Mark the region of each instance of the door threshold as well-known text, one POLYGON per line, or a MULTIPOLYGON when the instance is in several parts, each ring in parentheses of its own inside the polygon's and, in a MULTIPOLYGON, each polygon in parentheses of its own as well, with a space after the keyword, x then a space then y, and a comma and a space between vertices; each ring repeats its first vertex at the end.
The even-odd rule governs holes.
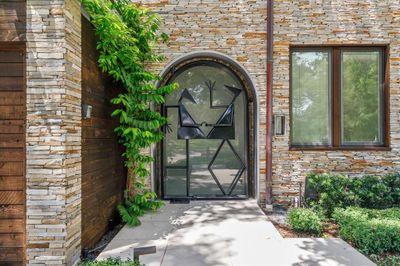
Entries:
POLYGON ((208 201, 206 200, 215 201, 227 201, 234 200, 232 201, 239 200, 244 200, 251 199, 251 197, 247 196, 235 196, 229 197, 219 196, 221 197, 215 196, 211 196, 213 197, 207 196, 188 196, 190 197, 171 198, 169 197, 163 199, 165 200, 169 200, 171 204, 187 204, 191 202, 189 201, 208 201))
POLYGON ((173 199, 170 199, 170 204, 189 204, 190 202, 190 198, 177 198, 173 199))

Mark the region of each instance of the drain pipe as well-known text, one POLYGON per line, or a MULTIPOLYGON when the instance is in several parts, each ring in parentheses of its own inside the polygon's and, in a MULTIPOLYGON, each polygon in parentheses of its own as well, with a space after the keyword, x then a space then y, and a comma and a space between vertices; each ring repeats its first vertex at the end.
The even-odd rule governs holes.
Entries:
POLYGON ((266 205, 265 207, 267 211, 272 211, 272 127, 273 123, 272 118, 272 110, 273 112, 272 103, 272 95, 273 73, 273 4, 273 0, 267 0, 267 61, 267 65, 266 102, 267 106, 266 117, 266 178, 266 205))

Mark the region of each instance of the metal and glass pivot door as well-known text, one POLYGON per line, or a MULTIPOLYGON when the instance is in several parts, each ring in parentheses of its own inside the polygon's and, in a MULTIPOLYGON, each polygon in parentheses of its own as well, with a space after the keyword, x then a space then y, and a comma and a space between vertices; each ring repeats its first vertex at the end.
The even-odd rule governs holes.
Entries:
POLYGON ((168 117, 169 123, 165 130, 166 136, 163 142, 162 183, 163 195, 165 199, 178 198, 246 198, 248 194, 247 159, 247 97, 240 78, 231 70, 223 64, 210 61, 199 61, 185 65, 180 69, 169 79, 168 83, 177 82, 180 88, 166 98, 166 102, 163 108, 164 114, 168 117))

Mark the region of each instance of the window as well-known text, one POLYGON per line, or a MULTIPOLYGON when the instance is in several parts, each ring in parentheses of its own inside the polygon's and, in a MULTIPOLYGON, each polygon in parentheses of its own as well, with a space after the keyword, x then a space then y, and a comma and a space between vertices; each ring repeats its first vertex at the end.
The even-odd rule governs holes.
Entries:
POLYGON ((292 147, 350 148, 355 147, 373 147, 385 145, 385 115, 384 104, 385 100, 384 87, 384 49, 380 47, 325 47, 323 48, 294 48, 291 52, 291 143, 292 147))

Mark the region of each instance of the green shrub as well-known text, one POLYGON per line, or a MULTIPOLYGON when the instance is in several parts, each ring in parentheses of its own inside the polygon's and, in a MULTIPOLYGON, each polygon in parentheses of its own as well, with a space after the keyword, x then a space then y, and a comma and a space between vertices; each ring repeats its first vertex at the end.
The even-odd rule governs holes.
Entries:
POLYGON ((306 202, 310 205, 315 207, 322 208, 327 216, 330 217, 334 209, 338 207, 343 207, 355 205, 358 205, 359 200, 357 195, 353 191, 353 187, 354 183, 350 181, 352 181, 348 176, 342 175, 334 175, 323 173, 325 174, 309 174, 307 177, 307 189, 315 191, 318 195, 316 199, 310 199, 306 202))
POLYGON ((119 258, 107 258, 106 260, 102 261, 93 261, 83 262, 78 265, 83 266, 141 266, 141 264, 139 262, 128 259, 128 260, 123 261, 119 258))
POLYGON ((126 200, 124 204, 120 204, 116 207, 119 213, 122 218, 122 220, 130 226, 136 226, 141 224, 139 217, 143 216, 147 211, 154 211, 158 209, 163 206, 163 202, 156 200, 156 193, 148 191, 144 191, 143 194, 136 194, 131 202, 126 200))
POLYGON ((387 254, 379 256, 380 255, 373 254, 369 256, 370 259, 379 266, 396 266, 400 265, 400 256, 396 255, 387 255, 387 254))
POLYGON ((391 193, 391 189, 386 182, 383 181, 386 179, 373 176, 363 176, 365 177, 353 179, 353 181, 356 185, 353 187, 356 189, 358 196, 360 200, 360 206, 367 208, 389 208, 394 205, 393 199, 391 193))
POLYGON ((346 209, 339 208, 335 210, 332 216, 340 226, 340 234, 343 239, 351 242, 364 253, 369 254, 380 254, 384 252, 400 252, 400 208, 396 208, 384 210, 371 210, 355 207, 351 207, 346 209))
POLYGON ((368 215, 368 218, 373 218, 390 219, 399 220, 400 222, 400 208, 391 208, 380 210, 374 209, 370 209, 352 208, 355 209, 361 210, 364 212, 368 215))
POLYGON ((390 188, 390 194, 393 202, 393 206, 396 207, 396 206, 400 206, 400 173, 394 173, 396 174, 391 174, 385 175, 382 179, 385 184, 390 188))
POLYGON ((161 21, 161 16, 149 9, 133 3, 129 0, 81 0, 84 8, 90 17, 90 21, 94 26, 97 39, 97 49, 99 53, 98 64, 101 69, 116 81, 122 90, 111 102, 115 107, 110 115, 116 118, 118 124, 114 130, 124 148, 123 156, 128 173, 125 188, 125 198, 128 203, 119 206, 118 210, 125 221, 129 224, 138 224, 141 212, 138 208, 144 207, 146 211, 147 205, 157 206, 153 204, 155 196, 146 186, 145 180, 150 174, 150 165, 154 160, 153 156, 143 152, 164 138, 163 128, 169 123, 163 115, 152 106, 163 104, 165 100, 164 96, 170 93, 177 88, 177 84, 173 83, 164 86, 156 86, 160 78, 149 66, 153 63, 158 63, 165 58, 157 52, 156 46, 168 40, 168 36, 160 31, 161 21))
POLYGON ((315 234, 320 235, 323 229, 322 220, 313 210, 309 209, 295 208, 293 208, 288 211, 288 222, 292 227, 294 230, 303 232, 307 232, 315 234))
POLYGON ((307 198, 306 201, 309 205, 323 210, 326 216, 330 217, 335 208, 343 208, 351 206, 357 206, 369 208, 380 209, 395 207, 400 205, 400 174, 392 174, 381 177, 370 176, 356 177, 350 177, 345 175, 335 174, 309 174, 307 177, 307 191, 312 191, 317 196, 314 198, 307 198))

